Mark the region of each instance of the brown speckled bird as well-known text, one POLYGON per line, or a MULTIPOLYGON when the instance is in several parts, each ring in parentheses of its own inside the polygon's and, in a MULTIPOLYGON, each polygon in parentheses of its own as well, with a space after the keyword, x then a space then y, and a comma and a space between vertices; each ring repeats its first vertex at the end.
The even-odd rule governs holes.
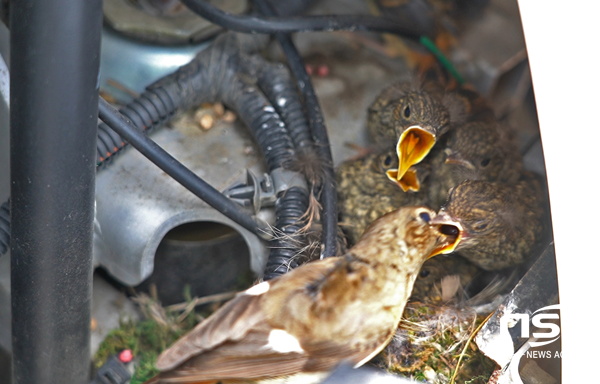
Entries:
POLYGON ((398 168, 387 171, 388 178, 397 182, 404 191, 419 191, 420 185, 415 182, 423 177, 416 175, 416 168, 409 169, 424 160, 433 148, 439 147, 439 142, 443 145, 442 135, 449 131, 449 136, 458 127, 470 122, 495 123, 494 112, 480 94, 465 87, 449 91, 443 90, 441 85, 428 81, 420 85, 402 84, 394 84, 384 89, 369 109, 367 128, 372 140, 379 146, 389 148, 393 143, 399 160, 398 168))
MULTIPOLYGON (((426 83, 419 86, 408 84, 394 84, 384 89, 370 107, 368 113, 367 128, 372 140, 378 145, 385 147, 393 145, 396 150, 399 161, 398 167, 390 177, 397 180, 401 181, 410 167, 422 161, 439 139, 451 127, 451 118, 448 106, 444 104, 443 92, 433 83, 426 83)), ((400 184, 405 191, 419 189, 408 182, 404 182, 400 184)))
POLYGON ((416 193, 404 193, 394 182, 389 180, 385 173, 390 169, 397 168, 398 159, 393 149, 377 153, 372 153, 360 159, 346 162, 341 164, 336 171, 338 198, 338 208, 341 225, 348 237, 350 244, 354 244, 358 240, 369 224, 381 216, 403 206, 420 205, 426 205, 427 199, 426 189, 416 193))
POLYGON ((540 183, 532 174, 524 172, 519 181, 511 185, 498 182, 476 181, 471 180, 463 182, 451 190, 447 203, 432 222, 456 227, 459 233, 459 241, 443 252, 455 251, 476 265, 487 270, 496 270, 513 266, 523 262, 532 252, 544 233, 544 200, 540 183))
MULTIPOLYGON (((482 180, 513 184, 518 180, 522 170, 522 158, 516 145, 512 140, 508 127, 499 126, 496 122, 475 121, 462 124, 456 127, 450 132, 444 145, 434 149, 423 165, 418 165, 415 169, 425 168, 428 176, 427 182, 429 200, 428 205, 435 209, 439 208, 446 200, 449 190, 463 181, 468 180, 482 180)), ((418 171, 423 174, 425 170, 418 171)))
POLYGON ((324 375, 342 361, 348 361, 357 366, 364 364, 381 351, 394 335, 417 275, 424 261, 457 239, 442 234, 436 226, 429 225, 429 220, 435 216, 435 212, 425 207, 406 207, 385 215, 371 225, 357 244, 344 256, 326 259, 306 264, 276 279, 258 284, 239 294, 159 356, 155 366, 163 372, 146 383, 210 383, 220 381, 251 381, 304 374, 324 375))

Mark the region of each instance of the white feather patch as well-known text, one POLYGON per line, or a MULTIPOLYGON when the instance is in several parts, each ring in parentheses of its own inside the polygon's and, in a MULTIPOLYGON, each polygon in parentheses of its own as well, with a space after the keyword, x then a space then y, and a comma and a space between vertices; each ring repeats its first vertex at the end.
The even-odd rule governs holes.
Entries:
POLYGON ((303 353, 305 352, 300 345, 299 340, 290 334, 283 330, 277 329, 273 329, 269 334, 268 340, 268 344, 263 347, 266 349, 270 349, 275 351, 279 353, 289 353, 294 352, 303 353))
POLYGON ((265 293, 270 290, 270 286, 268 282, 262 282, 262 283, 255 285, 243 292, 245 294, 253 296, 257 296, 265 293))

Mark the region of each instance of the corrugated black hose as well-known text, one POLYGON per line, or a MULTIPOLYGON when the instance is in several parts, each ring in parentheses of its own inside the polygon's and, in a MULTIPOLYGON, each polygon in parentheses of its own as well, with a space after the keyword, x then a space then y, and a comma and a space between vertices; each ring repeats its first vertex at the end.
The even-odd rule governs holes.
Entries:
MULTIPOLYGON (((276 33, 275 35, 285 54, 291 71, 295 78, 303 98, 311 132, 319 155, 323 161, 323 177, 320 201, 323 208, 322 221, 323 230, 322 235, 323 250, 320 256, 324 258, 338 255, 337 220, 337 196, 334 182, 333 169, 333 162, 329 140, 321 108, 310 78, 307 72, 303 61, 290 36, 283 33, 276 33)), ((270 4, 264 0, 256 0, 255 4, 260 12, 269 16, 274 14, 270 4)))
POLYGON ((297 149, 309 147, 313 147, 313 143, 307 119, 304 111, 304 107, 297 89, 296 84, 290 73, 289 69, 283 63, 275 63, 267 61, 261 56, 256 55, 252 57, 254 66, 257 71, 256 76, 258 85, 279 114, 286 125, 290 135, 297 149))

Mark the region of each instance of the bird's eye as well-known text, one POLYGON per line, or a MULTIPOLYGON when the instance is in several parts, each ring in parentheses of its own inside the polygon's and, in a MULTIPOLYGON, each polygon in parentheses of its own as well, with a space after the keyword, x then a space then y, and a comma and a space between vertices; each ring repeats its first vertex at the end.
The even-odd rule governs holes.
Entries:
POLYGON ((479 222, 472 228, 476 231, 481 231, 485 230, 488 226, 488 223, 486 222, 479 222))
POLYGON ((392 157, 391 155, 387 155, 384 160, 383 162, 384 166, 389 167, 391 165, 392 161, 392 157))
POLYGON ((458 228, 452 225, 441 225, 440 228, 440 232, 448 236, 458 236, 459 232, 458 228))
POLYGON ((491 159, 489 158, 485 158, 487 159, 482 160, 480 164, 481 164, 482 167, 486 167, 490 163, 491 159))
POLYGON ((427 277, 430 273, 430 271, 425 269, 422 269, 419 274, 420 277, 423 278, 427 277))
POLYGON ((421 214, 419 215, 422 220, 428 223, 430 220, 431 219, 429 214, 426 212, 421 212, 423 213, 419 213, 421 214))
POLYGON ((403 113, 405 118, 409 118, 411 115, 411 113, 410 106, 407 105, 404 110, 403 113))

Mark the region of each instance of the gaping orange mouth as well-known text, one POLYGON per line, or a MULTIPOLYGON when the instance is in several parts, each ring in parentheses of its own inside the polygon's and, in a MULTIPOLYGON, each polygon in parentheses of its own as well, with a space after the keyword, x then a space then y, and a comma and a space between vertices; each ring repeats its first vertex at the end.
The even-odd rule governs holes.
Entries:
POLYGON ((454 252, 465 237, 465 232, 460 222, 454 220, 442 209, 437 216, 431 220, 429 224, 436 227, 437 229, 444 237, 440 245, 438 245, 430 255, 429 258, 439 254, 448 254, 454 252))
POLYGON ((445 237, 441 244, 437 247, 434 250, 429 256, 428 258, 441 254, 448 254, 453 252, 461 241, 463 232, 454 225, 443 224, 438 226, 438 231, 445 235, 445 237))
POLYGON ((409 172, 410 167, 422 161, 430 151, 436 141, 436 136, 419 126, 411 126, 402 133, 397 145, 397 153, 399 160, 399 166, 397 170, 390 170, 386 172, 391 180, 393 176, 398 184, 405 192, 409 190, 418 191, 420 186, 416 176, 416 171, 409 172))

